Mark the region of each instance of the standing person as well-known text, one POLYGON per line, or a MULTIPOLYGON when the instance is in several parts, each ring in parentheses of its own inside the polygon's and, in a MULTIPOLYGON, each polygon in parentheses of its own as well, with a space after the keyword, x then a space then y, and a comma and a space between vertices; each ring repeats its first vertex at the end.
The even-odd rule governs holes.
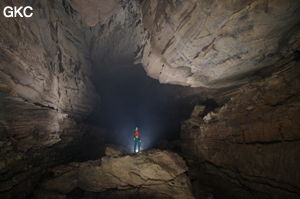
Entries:
POLYGON ((134 138, 133 136, 134 144, 134 152, 140 152, 141 142, 140 131, 139 133, 138 127, 136 127, 134 133, 134 138))

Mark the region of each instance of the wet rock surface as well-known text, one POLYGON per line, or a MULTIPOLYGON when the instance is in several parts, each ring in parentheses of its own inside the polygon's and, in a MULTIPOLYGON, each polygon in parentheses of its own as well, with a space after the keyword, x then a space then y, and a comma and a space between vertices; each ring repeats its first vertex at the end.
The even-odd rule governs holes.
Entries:
MULTIPOLYGON (((191 118, 183 123, 182 130, 182 144, 185 158, 191 161, 187 162, 193 167, 192 172, 198 180, 207 185, 212 186, 219 191, 219 197, 238 198, 300 198, 299 185, 300 173, 299 169, 300 161, 297 154, 300 153, 299 137, 300 128, 299 105, 300 77, 299 62, 296 61, 284 66, 280 72, 275 73, 270 77, 249 84, 226 94, 230 98, 229 101, 202 117, 192 114, 191 118)), ((198 108, 194 109, 197 113, 198 108)))
POLYGON ((48 198, 55 194, 59 194, 63 197, 72 198, 72 193, 76 192, 76 188, 81 190, 81 194, 92 197, 93 194, 96 197, 103 196, 115 198, 123 198, 127 196, 130 198, 138 198, 143 195, 146 197, 159 198, 190 199, 194 198, 191 192, 189 180, 185 173, 188 169, 183 160, 180 156, 172 152, 156 150, 151 150, 136 154, 116 156, 104 156, 100 160, 77 163, 73 163, 57 167, 51 170, 53 176, 49 179, 41 183, 40 190, 36 192, 36 198, 48 198))

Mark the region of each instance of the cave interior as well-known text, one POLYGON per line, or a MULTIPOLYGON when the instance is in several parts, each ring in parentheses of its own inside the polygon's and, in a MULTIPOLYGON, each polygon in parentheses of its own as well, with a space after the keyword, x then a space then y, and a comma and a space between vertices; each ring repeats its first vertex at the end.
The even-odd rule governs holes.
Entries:
MULTIPOLYGON (((0 18, 0 196, 5 199, 95 199, 99 198, 116 199, 123 198, 194 199, 300 199, 300 4, 297 0, 249 0, 245 1, 219 0, 110 0, 55 0, 31 0, 24 3, 33 7, 33 16, 29 18, 0 18), (141 153, 133 153, 133 133, 137 126, 141 134, 141 153)), ((1 11, 5 6, 24 6, 23 0, 2 0, 0 4, 1 11)))

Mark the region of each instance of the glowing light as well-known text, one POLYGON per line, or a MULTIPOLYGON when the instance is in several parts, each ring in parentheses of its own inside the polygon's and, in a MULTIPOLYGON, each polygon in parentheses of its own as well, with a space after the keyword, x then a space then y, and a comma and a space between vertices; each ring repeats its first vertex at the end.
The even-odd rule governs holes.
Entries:
MULTIPOLYGON (((132 129, 134 129, 133 127, 129 127, 129 128, 124 127, 122 131, 127 137, 126 145, 128 149, 131 153, 136 153, 141 152, 150 148, 151 148, 152 143, 153 139, 154 139, 152 135, 154 134, 148 129, 152 129, 150 127, 146 128, 147 127, 142 127, 138 128, 141 129, 141 136, 140 151, 138 151, 138 146, 135 150, 134 148, 134 144, 135 144, 133 137, 133 133, 132 129)), ((125 138, 123 137, 122 137, 123 139, 125 138)), ((124 142, 124 140, 121 141, 124 142)))

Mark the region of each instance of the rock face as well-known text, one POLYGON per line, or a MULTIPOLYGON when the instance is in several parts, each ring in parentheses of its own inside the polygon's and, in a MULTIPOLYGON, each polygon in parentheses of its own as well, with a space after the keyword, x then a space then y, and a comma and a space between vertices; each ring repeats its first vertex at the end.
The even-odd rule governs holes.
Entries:
POLYGON ((300 92, 300 62, 293 62, 288 64, 280 71, 265 79, 253 82, 247 85, 226 94, 230 97, 230 100, 222 106, 202 117, 193 116, 182 124, 182 136, 184 156, 191 161, 188 162, 194 169, 194 173, 197 179, 208 186, 214 184, 214 188, 217 189, 223 198, 300 198, 300 172, 299 168, 300 162, 299 156, 300 150, 299 140, 300 136, 300 106, 299 102, 300 92))
MULTIPOLYGON (((73 12, 72 8, 62 4, 44 3, 31 5, 36 8, 33 17, 27 20, 21 19, 13 20, 1 17, 1 30, 0 35, 1 39, 1 58, 0 69, 1 87, 9 96, 13 96, 23 101, 42 107, 68 114, 72 117, 80 118, 90 112, 97 98, 97 96, 89 78, 90 75, 91 63, 86 59, 88 47, 84 38, 85 33, 78 20, 72 20, 73 12)), ((0 5, 2 9, 7 4, 3 3, 0 5)))
MULTIPOLYGON (((27 197, 28 192, 34 187, 36 182, 47 167, 53 165, 67 161, 72 157, 76 157, 76 149, 68 147, 80 142, 79 137, 83 136, 85 131, 91 131, 77 122, 85 118, 91 111, 98 97, 89 77, 91 64, 87 57, 87 44, 84 38, 85 32, 82 28, 79 18, 71 7, 66 4, 49 1, 35 1, 30 5, 35 8, 33 18, 8 18, 0 17, 0 108, 0 145, 1 149, 0 156, 0 171, 1 175, 0 182, 0 198, 6 198, 27 197)), ((0 1, 0 10, 9 5, 23 5, 24 1, 0 1)))
POLYGON ((149 76, 158 80, 162 83, 168 83, 196 87, 216 88, 240 85, 249 81, 254 73, 265 67, 272 65, 282 58, 290 55, 295 51, 293 45, 299 36, 300 5, 298 1, 289 0, 285 1, 281 0, 271 1, 260 0, 234 1, 230 0, 222 1, 215 0, 209 1, 188 0, 164 1, 155 0, 151 1, 112 1, 108 2, 91 0, 85 1, 71 0, 71 4, 79 13, 87 25, 92 26, 90 35, 91 41, 90 46, 92 60, 100 67, 96 71, 101 69, 107 71, 126 66, 135 58, 137 63, 141 63, 149 76))
POLYGON ((79 12, 86 24, 90 26, 94 26, 99 23, 104 24, 112 15, 117 13, 120 10, 121 6, 120 0, 112 0, 108 1, 104 0, 89 0, 85 1, 77 0, 70 0, 71 5, 79 12))
MULTIPOLYGON (((118 11, 118 12, 109 19, 107 23, 101 25, 99 24, 95 26, 89 31, 87 35, 90 41, 90 55, 93 62, 95 66, 93 69, 96 73, 100 75, 104 73, 106 76, 119 70, 125 67, 132 66, 135 59, 137 53, 141 48, 145 40, 145 34, 144 28, 142 24, 142 12, 139 5, 136 1, 126 1, 118 11)), ((97 75, 97 80, 99 77, 97 75)), ((104 2, 107 4, 107 1, 104 2)))
POLYGON ((78 188, 87 192, 101 193, 111 189, 118 190, 123 193, 121 199, 127 194, 135 193, 135 195, 143 193, 143 194, 155 196, 154 198, 190 199, 194 198, 190 190, 189 181, 185 173, 187 170, 185 163, 180 156, 174 153, 166 151, 153 150, 151 151, 143 152, 136 155, 125 155, 116 157, 110 156, 106 156, 101 159, 101 161, 91 161, 80 163, 73 163, 69 165, 56 167, 52 171, 54 177, 42 183, 41 190, 36 193, 38 198, 48 197, 52 191, 52 195, 59 194, 67 194, 78 188))
POLYGON ((256 0, 239 1, 225 0, 202 1, 196 0, 187 0, 167 1, 153 0, 153 1, 142 1, 143 24, 148 33, 148 37, 141 51, 141 60, 147 73, 152 77, 157 79, 162 83, 169 83, 197 87, 223 87, 241 84, 245 82, 253 73, 262 68, 273 64, 288 52, 290 54, 291 44, 298 34, 300 14, 300 6, 299 1, 289 0, 278 0, 274 1, 256 0))
POLYGON ((108 145, 107 147, 106 145, 105 151, 105 155, 108 156, 117 156, 121 155, 128 154, 130 153, 128 149, 126 147, 115 145, 108 145))

